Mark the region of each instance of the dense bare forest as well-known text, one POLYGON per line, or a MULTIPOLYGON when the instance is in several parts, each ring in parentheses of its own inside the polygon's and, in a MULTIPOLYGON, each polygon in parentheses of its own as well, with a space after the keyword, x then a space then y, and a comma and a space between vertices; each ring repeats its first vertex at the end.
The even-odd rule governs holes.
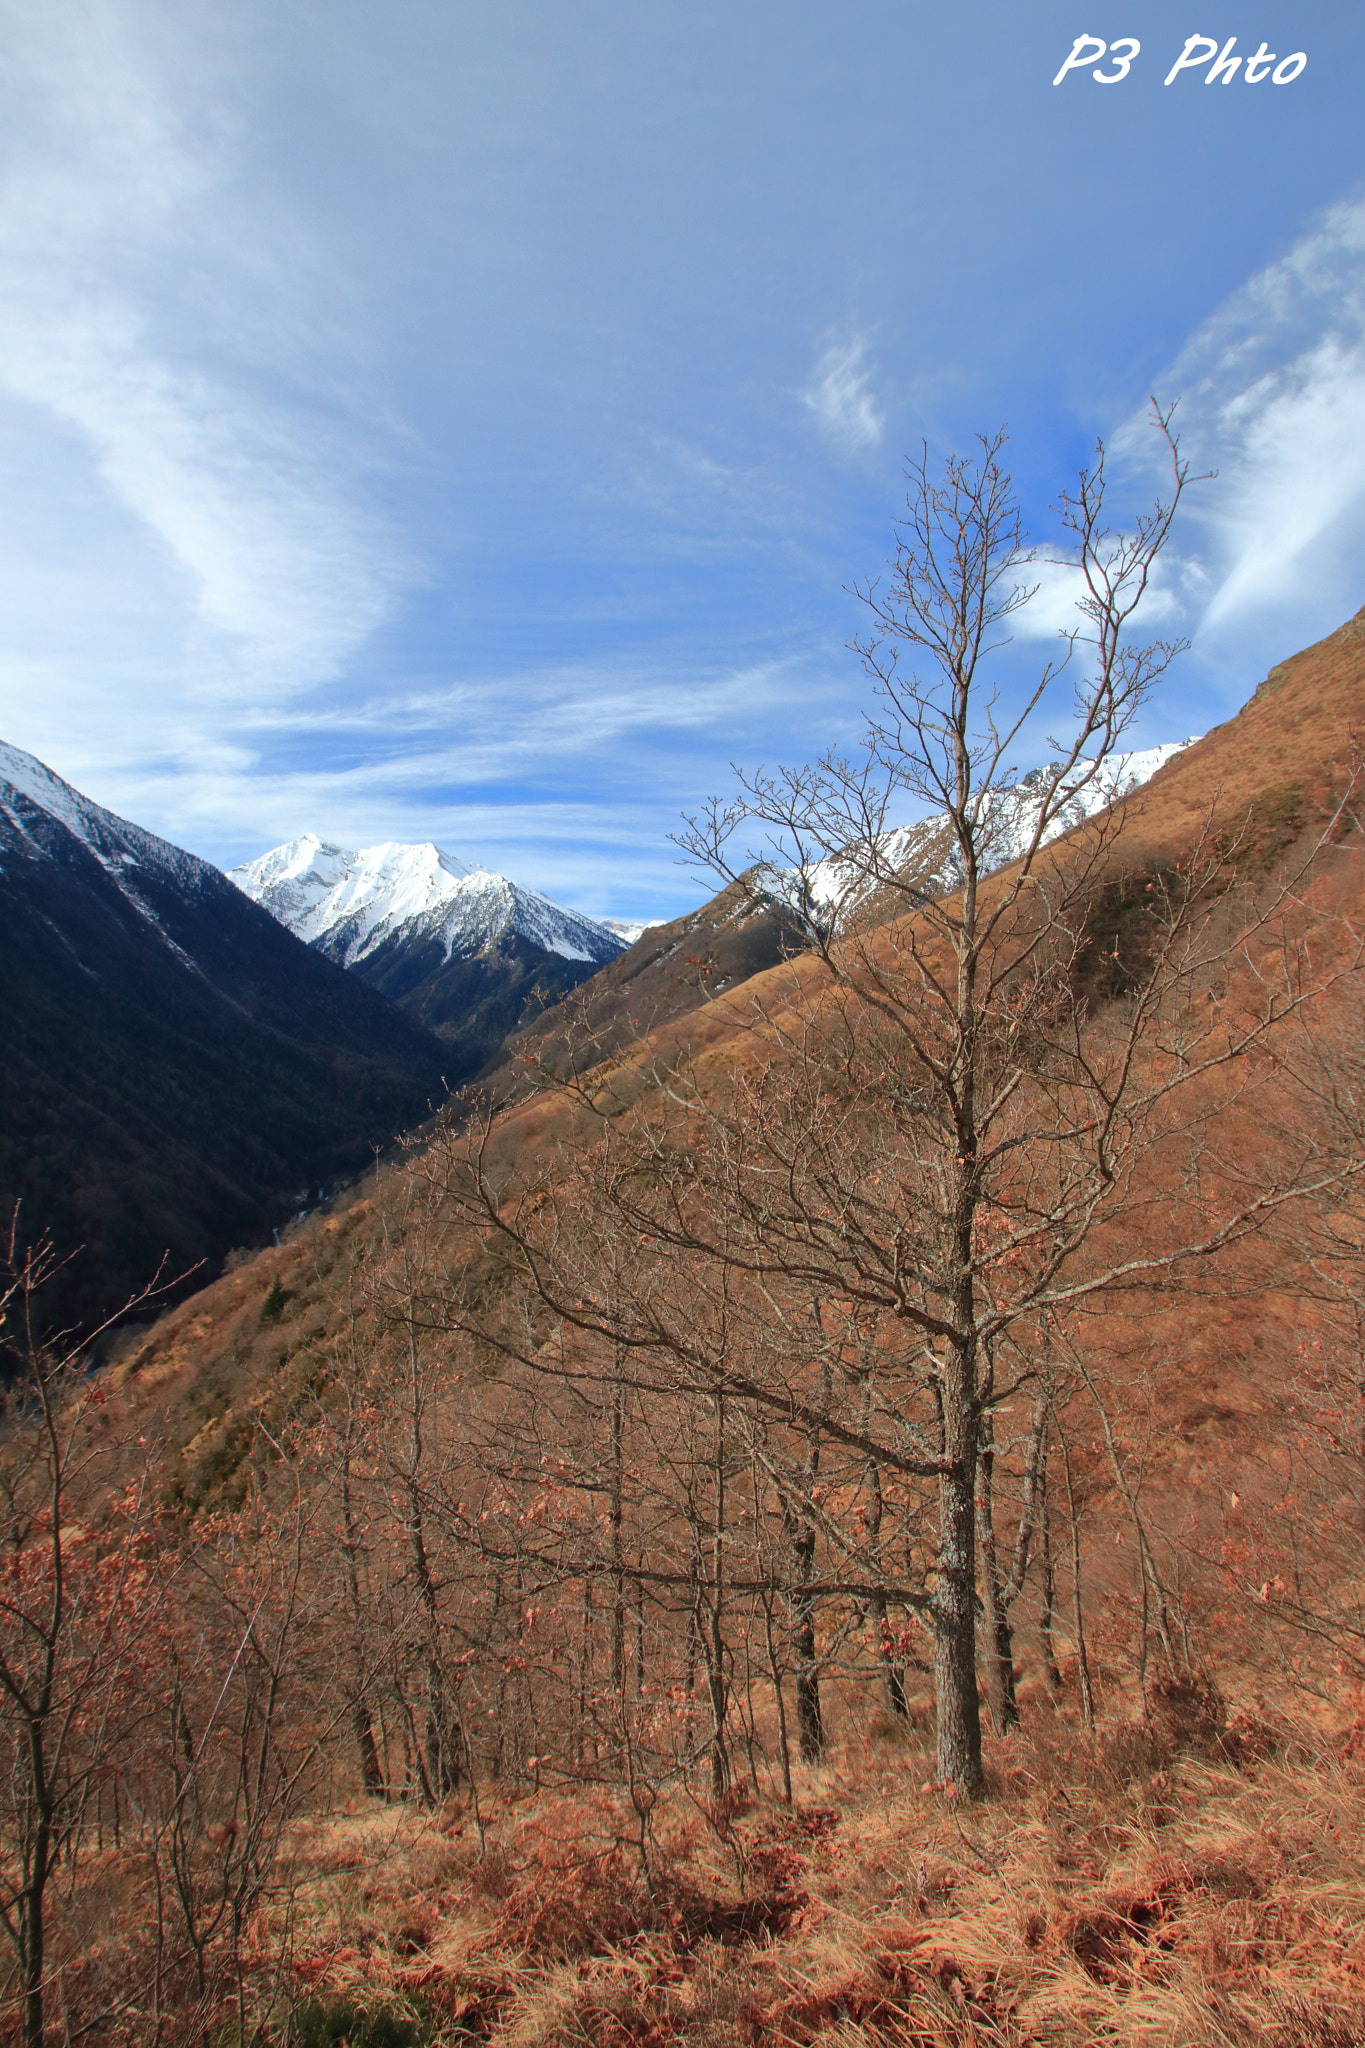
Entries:
POLYGON ((683 835, 691 856, 757 902, 780 893, 806 949, 668 1027, 630 1039, 584 1003, 556 1014, 554 1052, 511 1109, 464 1099, 401 1162, 123 1347, 101 1372, 28 1338, 53 1257, 11 1259, 0 1590, 0 1882, 6 2023, 27 2048, 48 2042, 1003 2043, 1353 2043, 1365 2032, 1365 1608, 1363 890, 1352 721, 1365 693, 1365 621, 1274 673, 1248 709, 1141 792, 1073 825, 1072 808, 1179 649, 1128 637, 1187 478, 1173 443, 1166 499, 1119 531, 1106 524, 1102 463, 1062 506, 1082 580, 1075 638, 1011 722, 997 727, 988 658, 1027 591, 1027 556, 996 441, 971 461, 917 476, 888 582, 867 591, 873 706, 862 753, 745 784, 683 835), (1060 689, 1067 740, 1020 800, 1015 763, 1025 723, 1060 689), (936 821, 906 847, 905 807, 936 821))

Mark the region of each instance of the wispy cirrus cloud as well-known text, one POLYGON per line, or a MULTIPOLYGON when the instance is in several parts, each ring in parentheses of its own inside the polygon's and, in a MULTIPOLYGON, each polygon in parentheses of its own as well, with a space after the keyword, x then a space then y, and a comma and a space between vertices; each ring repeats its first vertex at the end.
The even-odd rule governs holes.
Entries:
POLYGON ((236 216, 233 124, 222 112, 226 44, 215 67, 213 17, 193 6, 176 26, 123 0, 69 0, 59 9, 26 0, 0 0, 7 80, 0 90, 0 116, 11 138, 0 164, 0 389, 80 438, 110 498, 148 530, 181 576, 199 684, 231 683, 243 668, 276 690, 324 680, 386 613, 413 566, 366 505, 359 474, 374 458, 375 436, 323 343, 331 281, 284 216, 270 229, 236 216), (192 64, 178 45, 198 40, 192 64))
POLYGON ((831 344, 822 354, 801 399, 829 439, 845 452, 858 453, 879 445, 885 423, 873 393, 871 372, 865 362, 865 343, 856 335, 831 344))
POLYGON ((670 826, 681 807, 696 803, 698 747, 717 724, 736 734, 821 690, 819 656, 808 649, 794 656, 679 675, 671 666, 575 665, 471 676, 460 684, 387 692, 336 707, 316 700, 260 705, 233 718, 231 739, 185 747, 172 732, 163 748, 105 776, 98 799, 131 818, 155 817, 166 836, 189 845, 215 844, 226 864, 310 829, 344 843, 435 835, 463 857, 499 861, 521 878, 565 890, 564 874, 587 874, 594 857, 573 842, 582 833, 601 846, 619 843, 622 818, 655 818, 650 851, 632 871, 628 888, 679 887, 673 852, 657 826, 661 802, 670 826), (600 790, 596 810, 574 798, 590 774, 600 790))
MULTIPOLYGON (((1331 623, 1365 594, 1358 565, 1365 546, 1365 200, 1334 205, 1285 255, 1253 276, 1196 330, 1155 386, 1162 403, 1179 400, 1174 422, 1194 479, 1170 545, 1157 562, 1139 622, 1143 631, 1191 634, 1205 644, 1245 632, 1260 640, 1277 611, 1286 645, 1331 623)), ((1078 626, 1084 589, 1078 568, 1044 549, 1020 578, 1037 592, 1013 628, 1022 638, 1050 638, 1078 626)), ((1115 475, 1163 493, 1169 489, 1169 462, 1146 406, 1109 437, 1115 475)))
MULTIPOLYGON (((1217 470, 1217 480, 1192 494, 1183 535, 1201 541, 1197 555, 1187 550, 1180 574, 1187 617, 1211 634, 1272 609, 1306 611, 1317 598, 1340 605, 1365 538, 1365 199, 1336 204, 1282 257, 1256 274, 1198 329, 1157 384, 1163 398, 1178 397, 1182 446, 1196 470, 1217 470)), ((1135 418, 1116 439, 1117 449, 1140 457, 1146 431, 1135 418)), ((1354 568, 1357 603, 1361 572, 1354 568)))

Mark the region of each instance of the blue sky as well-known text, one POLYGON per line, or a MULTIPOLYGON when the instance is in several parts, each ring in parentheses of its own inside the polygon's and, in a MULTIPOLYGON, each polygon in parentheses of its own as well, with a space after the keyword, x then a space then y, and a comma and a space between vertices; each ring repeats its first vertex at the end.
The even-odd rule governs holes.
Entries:
MULTIPOLYGON (((1180 522, 1152 627, 1194 640, 1136 738, 1177 738, 1227 717, 1271 665, 1365 603, 1365 10, 1354 4, 1055 4, 1055 0, 686 0, 0 0, 0 732, 111 807, 225 865, 310 828, 349 844, 428 837, 597 913, 671 915, 702 893, 666 841, 680 810, 727 786, 730 762, 805 758, 855 732, 865 684, 845 644, 860 622, 846 586, 880 567, 910 450, 945 451, 1005 422, 1029 523, 1047 540, 1047 505, 1103 434, 1144 489, 1137 420, 1150 391, 1179 396, 1189 452, 1218 473, 1180 522), (1309 59, 1294 82, 1205 86, 1203 69, 1162 81, 1193 32, 1309 59), (1052 78, 1081 32, 1143 46, 1122 84, 1052 78)), ((1013 660, 1045 658, 1057 617, 1043 604, 1013 660)))

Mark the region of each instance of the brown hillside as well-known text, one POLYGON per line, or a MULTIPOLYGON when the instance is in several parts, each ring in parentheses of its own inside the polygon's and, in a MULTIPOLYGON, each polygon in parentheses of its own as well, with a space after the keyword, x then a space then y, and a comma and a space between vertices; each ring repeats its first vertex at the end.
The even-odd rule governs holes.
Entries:
MULTIPOLYGON (((657 934, 528 1049, 527 1094, 491 1118, 478 1179, 467 1125, 436 1128, 356 1192, 128 1343, 90 1407, 98 1474, 66 1521, 73 1576, 128 1560, 127 1652, 82 1742, 123 1731, 88 1780, 83 1862, 53 1922, 69 2009, 167 1997, 128 2048, 209 2038, 159 2014, 259 2015, 261 2042, 628 2048, 1090 2048, 1340 2048, 1365 2037, 1365 1885, 1355 1841, 1365 1807, 1365 1394, 1360 1381, 1365 1185, 1361 832, 1324 824, 1346 785, 1365 692, 1365 617, 1273 671, 1245 708, 1108 817, 1055 844, 1054 890, 1008 898, 992 1038, 973 1073, 1010 1077, 990 1196, 969 1225, 979 1302, 1006 1309, 975 1396, 985 1450, 964 1493, 967 1694, 991 1719, 975 1787, 945 1771, 928 1589, 946 1575, 933 1512, 955 1470, 926 1428, 939 1336, 915 1303, 945 1299, 933 1260, 960 1124, 925 1109, 924 1071, 875 1008, 898 972, 902 1018, 932 1047, 933 911, 845 939, 862 981, 752 923, 735 895, 657 934), (1027 1232, 1077 1182, 1096 1191, 1092 1225, 1052 1268, 1027 1232), (1123 976, 1120 936, 1196 929, 1191 968, 1123 976), (1127 1138, 1097 1152, 1106 1090, 1118 1070, 1139 1075, 1127 1138), (1191 1256, 1207 1222, 1290 1188, 1285 1206, 1191 1256), (251 1909, 187 1946, 176 1930, 233 1885, 251 1909), (1039 1265, 1097 1285, 1086 1298, 1026 1292, 1039 1265), (1015 971, 1036 932, 1061 936, 1034 985, 1015 971), (1129 1032, 1153 988, 1153 1029, 1129 1032)), ((15 1552, 40 1557, 45 1510, 13 1521, 15 1552)))
POLYGON ((542 1081, 580 1071, 585 1059, 607 1059, 666 1025, 672 1025, 797 951, 804 941, 783 906, 758 897, 743 881, 726 887, 697 910, 665 924, 649 927, 627 950, 550 1011, 511 1039, 498 1066, 479 1085, 495 1103, 506 1103, 542 1081))
MULTIPOLYGON (((755 1019, 819 988, 824 972, 812 957, 782 957, 793 939, 788 921, 771 906, 755 912, 738 886, 729 887, 695 913, 648 931, 586 986, 574 1026, 535 1027, 515 1040, 521 1075, 510 1063, 489 1080, 490 1093, 527 1089, 531 1061, 545 1078, 582 1066, 582 1041, 591 1040, 600 1063, 585 1085, 601 1107, 626 1105, 649 1093, 655 1072, 683 1060, 721 1072, 745 1044, 756 1049, 755 1019), (568 1058, 574 1032, 580 1053, 568 1058)), ((1170 761, 1151 781, 1114 809, 1124 815, 1117 864, 1143 869, 1176 862, 1213 819, 1226 833, 1248 832, 1248 850, 1268 862, 1321 810, 1349 772, 1358 733, 1365 729, 1365 606, 1330 636, 1273 667, 1238 713, 1170 761)), ((571 1098, 537 1088, 532 1099, 513 1102, 499 1116, 496 1143, 500 1157, 541 1147, 566 1133, 576 1118, 571 1098)), ((242 1272, 210 1288, 158 1324, 147 1343, 149 1357, 170 1346, 184 1358, 184 1332, 202 1327, 206 1333, 251 1284, 242 1272)), ((320 1215, 289 1252, 261 1254, 255 1269, 269 1277, 279 1265, 306 1260, 313 1235, 329 1227, 320 1215)))
POLYGON ((1238 714, 1171 761, 1126 804, 1132 820, 1124 839, 1124 853, 1156 860, 1175 858, 1192 842, 1213 807, 1226 830, 1249 816, 1265 855, 1274 852, 1273 837, 1284 843, 1341 782, 1354 757, 1365 716, 1365 612, 1365 607, 1325 639, 1273 667, 1238 714))

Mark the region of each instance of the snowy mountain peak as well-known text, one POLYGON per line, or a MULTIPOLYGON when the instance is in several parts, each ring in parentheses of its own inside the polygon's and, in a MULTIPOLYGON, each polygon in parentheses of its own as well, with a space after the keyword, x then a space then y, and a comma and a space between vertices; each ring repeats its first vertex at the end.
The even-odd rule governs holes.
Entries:
POLYGON ((179 889, 200 887, 218 872, 190 853, 125 820, 88 799, 32 755, 0 742, 0 861, 8 850, 21 850, 29 859, 55 859, 63 833, 78 841, 98 861, 125 899, 171 945, 140 885, 167 879, 179 889))
POLYGON ((645 930, 651 928, 650 921, 644 920, 631 920, 609 917, 600 920, 606 927, 620 938, 623 944, 627 948, 640 938, 645 930))
POLYGON ((623 950, 623 940, 605 923, 561 907, 543 895, 485 869, 471 867, 435 844, 387 842, 354 851, 335 846, 310 833, 230 871, 230 880, 297 935, 343 965, 353 966, 387 947, 440 944, 445 959, 474 955, 505 936, 519 936, 568 960, 604 964, 623 950))
MULTIPOLYGON (((769 886, 794 904, 803 904, 836 927, 876 898, 878 887, 891 873, 915 874, 917 886, 931 893, 956 887, 962 879, 946 815, 938 815, 882 833, 875 847, 823 858, 802 871, 769 869, 769 886)), ((1100 763, 1082 758, 1065 775, 1064 799, 1043 833, 1044 841, 1055 839, 1144 785, 1175 756, 1196 743, 1196 736, 1142 750, 1108 755, 1100 763)), ((990 867, 1001 867, 1025 854, 1036 827, 1041 803, 1057 786, 1061 770, 1049 765, 1032 770, 1015 785, 986 791, 978 800, 978 819, 990 867)))

